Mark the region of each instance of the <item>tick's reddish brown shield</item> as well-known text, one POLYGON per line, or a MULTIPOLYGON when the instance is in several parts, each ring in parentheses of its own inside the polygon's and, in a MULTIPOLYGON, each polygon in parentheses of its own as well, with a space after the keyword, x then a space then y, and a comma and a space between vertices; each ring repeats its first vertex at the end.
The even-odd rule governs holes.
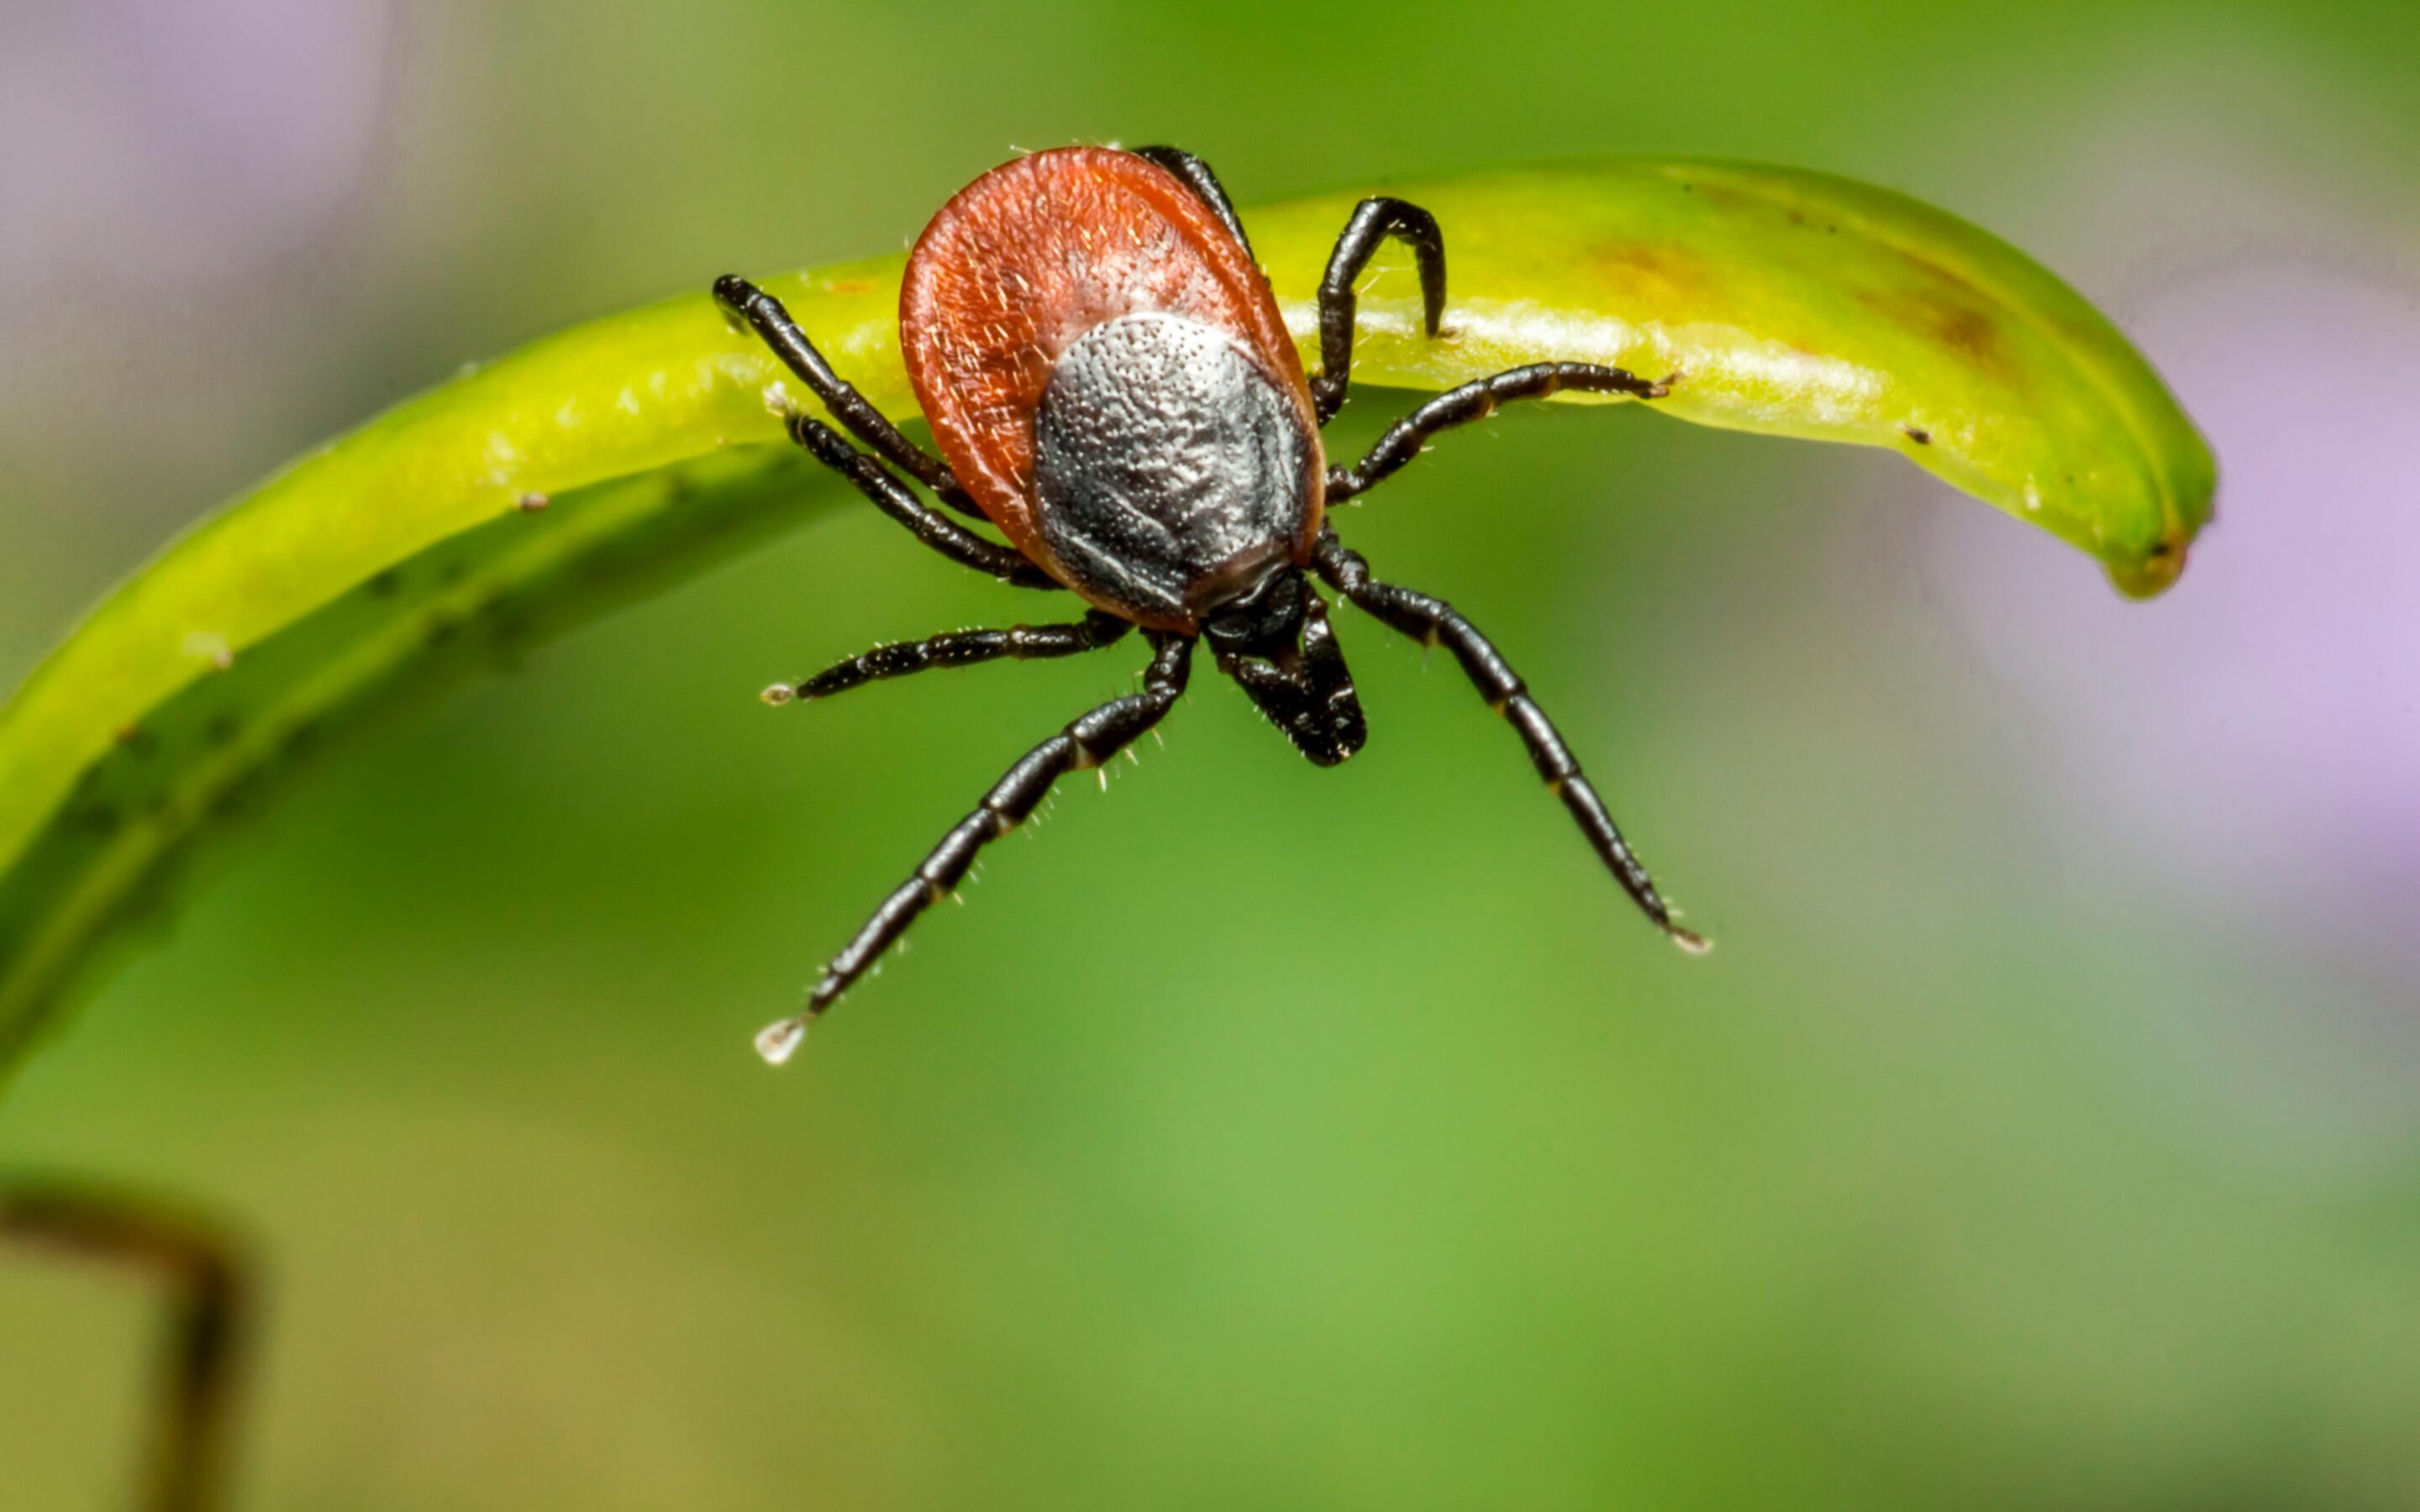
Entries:
MULTIPOLYGON (((1325 471, 1312 404, 1300 362, 1265 281, 1240 242, 1186 184, 1155 163, 1121 150, 1078 147, 1037 153, 990 171, 954 196, 926 227, 910 255, 902 290, 901 331, 907 371, 941 450, 959 482, 1016 548, 1080 594, 1084 589, 1043 543, 1033 517, 1033 416, 1059 359, 1071 344, 1106 320, 1150 311, 1183 316, 1228 332, 1297 408, 1308 448, 1310 510, 1294 559, 1306 563, 1322 521, 1321 484, 1325 471)), ((1190 633, 1191 623, 1145 624, 1151 628, 1190 633)))

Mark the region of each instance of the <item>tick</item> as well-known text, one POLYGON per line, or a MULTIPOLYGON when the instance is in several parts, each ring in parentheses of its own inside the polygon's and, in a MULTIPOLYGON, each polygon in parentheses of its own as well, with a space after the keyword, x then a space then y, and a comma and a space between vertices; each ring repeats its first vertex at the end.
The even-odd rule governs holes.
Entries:
POLYGON ((1364 493, 1411 461, 1434 434, 1492 415, 1501 404, 1572 390, 1656 400, 1668 387, 1606 365, 1555 362, 1514 368, 1446 392, 1394 423, 1355 466, 1329 465, 1319 433, 1346 402, 1356 316, 1355 283, 1382 241, 1397 238, 1414 254, 1428 338, 1439 336, 1447 298, 1444 241, 1434 215, 1399 198, 1360 201, 1336 242, 1319 289, 1320 371, 1306 375, 1229 198, 1205 162, 1178 149, 1077 147, 1034 153, 990 171, 951 199, 920 236, 906 267, 899 327, 907 371, 942 456, 919 448, 839 376, 777 301, 736 275, 714 285, 721 307, 763 340, 858 442, 804 412, 784 416, 789 437, 944 557, 1016 586, 1072 593, 1089 607, 1081 619, 888 643, 765 694, 770 703, 823 699, 876 680, 989 660, 1057 657, 1101 650, 1140 630, 1152 654, 1140 692, 1093 708, 1022 757, 830 961, 801 1012, 764 1030, 757 1048, 776 1064, 926 908, 954 890, 982 849, 1026 821, 1061 776, 1099 766, 1161 721, 1186 689, 1197 642, 1314 765, 1338 765, 1365 744, 1365 717, 1314 577, 1337 596, 1425 645, 1447 647, 1488 704, 1515 727, 1537 769, 1621 887, 1656 926, 1693 953, 1707 943, 1678 924, 1557 730, 1494 644, 1443 599, 1378 580, 1326 517, 1326 505, 1364 493), (908 480, 1006 538, 998 543, 922 500, 908 480))

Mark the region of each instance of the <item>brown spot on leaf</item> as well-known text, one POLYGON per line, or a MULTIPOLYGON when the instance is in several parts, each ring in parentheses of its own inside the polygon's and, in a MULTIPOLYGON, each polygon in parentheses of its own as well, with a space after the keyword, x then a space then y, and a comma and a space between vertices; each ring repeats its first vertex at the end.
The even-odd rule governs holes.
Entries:
POLYGON ((1918 445, 1931 445, 1931 438, 1928 430, 1913 425, 1902 425, 1903 431, 1913 442, 1918 445))
POLYGON ((1940 304, 1933 309, 1934 329, 1945 344, 1981 359, 1995 356, 1998 346, 1998 327, 1991 316, 1968 307, 1940 304))
POLYGON ((1999 323, 1992 314, 1962 299, 1933 291, 1869 290, 1856 293, 1857 301, 1931 344, 1966 359, 1977 367, 2005 372, 2009 364, 1999 323))
POLYGON ((1622 293, 1636 293, 1643 300, 1662 304, 1703 292, 1709 283, 1703 264, 1697 257, 1671 245, 1641 241, 1619 241, 1605 244, 1596 251, 1597 272, 1622 293))

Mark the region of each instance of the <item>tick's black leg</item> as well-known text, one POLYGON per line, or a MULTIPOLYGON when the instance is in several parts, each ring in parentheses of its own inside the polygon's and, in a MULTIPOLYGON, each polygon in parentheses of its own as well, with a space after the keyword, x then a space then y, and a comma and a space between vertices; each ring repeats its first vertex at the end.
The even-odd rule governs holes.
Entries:
POLYGON ((713 295, 730 317, 744 321, 848 430, 879 455, 927 486, 952 507, 977 518, 982 513, 959 486, 946 463, 911 442, 882 412, 836 373, 779 301, 737 275, 724 275, 714 283, 713 295))
POLYGON ((1421 287, 1426 333, 1435 338, 1440 330, 1446 295, 1446 265, 1441 232, 1432 213, 1415 205, 1389 197, 1372 197, 1359 202, 1334 247, 1319 289, 1321 371, 1310 379, 1318 422, 1323 427, 1343 405, 1348 393, 1357 301, 1354 285, 1380 243, 1390 236, 1403 241, 1414 254, 1421 287))
POLYGON ((1313 563, 1326 581, 1362 609, 1422 644, 1448 646, 1488 703, 1515 726, 1542 779, 1558 794, 1590 844, 1629 896, 1674 942, 1695 954, 1709 949, 1707 940, 1677 924, 1648 873, 1630 850, 1602 801, 1550 720, 1528 696, 1525 684, 1481 633, 1442 599, 1372 579, 1365 559, 1341 544, 1331 530, 1325 530, 1313 563))
POLYGON ((1058 778, 1069 772, 1097 767, 1161 720, 1186 688, 1194 641, 1192 637, 1146 632, 1156 651, 1140 693, 1114 700, 1085 714, 1020 759, 984 798, 981 805, 946 835, 913 874, 885 900, 855 936, 828 964, 800 1014, 769 1026, 757 1037, 758 1051, 777 1065, 792 1055, 807 1029, 931 904, 954 891, 983 847, 1005 835, 1031 815, 1058 778))
POLYGON ((1228 195, 1212 169, 1200 158, 1172 146, 1154 146, 1132 148, 1133 153, 1176 175, 1214 211, 1249 255, 1251 251, 1249 239, 1228 195))
POLYGON ((1128 621, 1094 609, 1082 622, 952 632, 921 640, 883 644, 798 683, 773 685, 762 695, 768 704, 826 698, 872 681, 900 677, 929 669, 960 667, 1000 658, 1038 659, 1067 656, 1110 646, 1135 627, 1128 621))
POLYGON ((1370 488, 1419 455, 1428 439, 1444 430, 1488 418, 1505 402, 1544 398, 1562 391, 1627 394, 1642 400, 1665 397, 1671 380, 1651 381, 1616 367, 1575 363, 1547 363, 1515 368, 1467 383, 1431 399, 1391 425, 1354 468, 1331 467, 1326 474, 1326 496, 1330 502, 1348 499, 1370 488))
POLYGON ((954 561, 1017 586, 1054 589, 1062 586, 1016 550, 984 538, 923 502, 907 486, 874 458, 856 450, 831 427, 810 416, 793 413, 786 421, 792 440, 851 483, 887 515, 908 528, 921 541, 954 561))
POLYGON ((125 1198, 56 1182, 0 1186, 0 1239, 12 1239, 141 1271, 173 1290, 175 1308, 143 1505, 154 1512, 203 1512, 219 1504, 224 1474, 224 1446, 234 1401, 247 1320, 246 1285, 232 1243, 205 1224, 125 1198))

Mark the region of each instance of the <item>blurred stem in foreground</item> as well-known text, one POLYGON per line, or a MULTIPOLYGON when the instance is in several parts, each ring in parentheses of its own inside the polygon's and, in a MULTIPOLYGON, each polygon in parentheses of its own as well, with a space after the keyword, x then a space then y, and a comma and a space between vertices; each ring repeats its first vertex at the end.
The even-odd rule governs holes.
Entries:
POLYGON ((142 1197, 62 1180, 0 1176, 0 1238, 137 1272, 170 1294, 172 1311, 160 1365, 148 1462, 140 1506, 154 1512, 209 1512, 222 1504, 226 1465, 225 1444, 242 1374, 244 1349, 253 1311, 253 1292, 240 1249, 225 1230, 202 1218, 142 1197))

